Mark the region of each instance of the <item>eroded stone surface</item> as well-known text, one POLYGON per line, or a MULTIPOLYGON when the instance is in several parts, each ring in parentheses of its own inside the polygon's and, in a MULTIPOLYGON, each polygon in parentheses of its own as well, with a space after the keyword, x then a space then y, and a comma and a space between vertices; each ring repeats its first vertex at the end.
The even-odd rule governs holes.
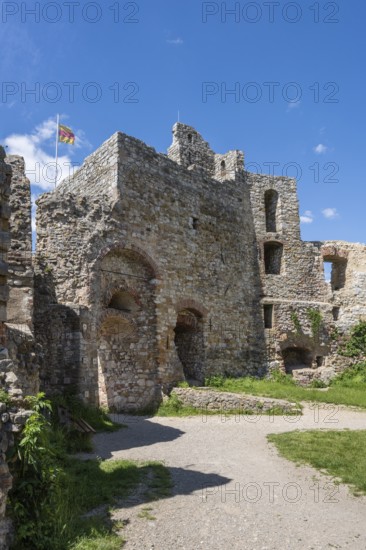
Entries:
POLYGON ((266 412, 280 409, 285 413, 289 413, 296 414, 300 412, 296 404, 284 400, 244 395, 226 392, 220 392, 203 388, 198 390, 185 388, 174 388, 172 394, 176 395, 183 405, 197 408, 203 412, 207 410, 210 411, 238 411, 244 414, 252 412, 257 413, 266 412))

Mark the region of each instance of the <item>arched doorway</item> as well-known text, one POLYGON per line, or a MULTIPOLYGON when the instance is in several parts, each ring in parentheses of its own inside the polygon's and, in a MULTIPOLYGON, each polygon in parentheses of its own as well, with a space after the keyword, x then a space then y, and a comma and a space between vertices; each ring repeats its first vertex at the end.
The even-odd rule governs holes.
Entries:
POLYGON ((204 381, 204 375, 203 371, 204 363, 204 346, 203 319, 201 315, 196 312, 189 309, 184 309, 178 312, 176 326, 174 330, 175 336, 174 340, 178 356, 182 364, 184 375, 187 381, 191 383, 199 382, 201 385, 204 381))
POLYGON ((137 251, 118 247, 109 251, 101 260, 100 271, 100 319, 97 333, 98 383, 99 403, 117 411, 136 411, 153 405, 157 399, 158 385, 156 323, 154 292, 154 271, 144 256, 137 251))
POLYGON ((295 347, 290 347, 282 351, 285 368, 287 374, 292 374, 294 370, 302 369, 307 368, 311 368, 312 364, 312 352, 305 348, 295 347))

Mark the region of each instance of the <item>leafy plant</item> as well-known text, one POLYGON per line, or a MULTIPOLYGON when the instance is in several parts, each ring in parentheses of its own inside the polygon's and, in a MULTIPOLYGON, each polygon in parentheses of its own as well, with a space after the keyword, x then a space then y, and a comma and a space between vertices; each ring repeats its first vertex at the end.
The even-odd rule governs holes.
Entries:
POLYGON ((178 389, 179 388, 188 388, 190 387, 188 382, 186 381, 182 381, 177 384, 178 389))
POLYGON ((332 385, 338 385, 342 386, 347 387, 359 386, 366 383, 366 361, 352 366, 348 368, 332 380, 332 385))
POLYGON ((366 321, 360 321, 352 330, 348 341, 344 345, 340 347, 339 352, 342 355, 348 357, 362 357, 366 355, 366 321))
POLYGON ((334 341, 335 341, 339 339, 341 335, 338 327, 334 327, 334 328, 330 334, 330 339, 334 341))
POLYGON ((323 319, 321 312, 319 310, 312 308, 307 309, 307 314, 310 321, 312 334, 313 338, 317 339, 319 338, 322 325, 323 319))
POLYGON ((9 394, 3 389, 0 389, 0 403, 5 403, 6 405, 10 405, 11 401, 9 394))
POLYGON ((302 329, 300 321, 298 316, 296 312, 292 312, 291 315, 291 320, 293 323, 295 329, 295 333, 298 335, 302 333, 302 329))
POLYGON ((274 382, 276 382, 287 385, 295 385, 295 382, 293 378, 289 375, 284 372, 279 368, 275 368, 270 371, 270 379, 274 382))
POLYGON ((205 379, 205 386, 214 387, 220 387, 224 385, 225 381, 225 377, 220 375, 215 376, 209 377, 205 379))
POLYGON ((49 525, 53 512, 53 493, 60 470, 58 466, 56 454, 51 445, 51 424, 44 414, 51 411, 51 403, 45 400, 44 394, 39 394, 35 397, 27 398, 28 403, 32 406, 34 412, 26 422, 20 440, 17 445, 18 460, 13 464, 12 473, 14 477, 14 486, 9 496, 10 506, 10 511, 16 526, 17 544, 21 547, 32 549, 36 548, 42 550, 50 547, 50 538, 49 525))

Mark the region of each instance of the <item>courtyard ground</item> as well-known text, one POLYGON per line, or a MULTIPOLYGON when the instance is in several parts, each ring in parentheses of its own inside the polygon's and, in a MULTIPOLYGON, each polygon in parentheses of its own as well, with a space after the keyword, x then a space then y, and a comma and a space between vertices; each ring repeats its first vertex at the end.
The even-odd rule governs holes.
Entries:
POLYGON ((103 459, 114 458, 163 461, 170 470, 174 484, 171 497, 147 504, 142 502, 138 492, 131 496, 113 516, 125 523, 123 535, 127 542, 124 548, 128 550, 220 550, 224 549, 253 550, 321 550, 330 548, 360 550, 366 549, 366 497, 355 497, 347 485, 337 485, 331 478, 306 465, 299 467, 279 456, 276 448, 267 441, 267 434, 307 429, 366 429, 366 413, 338 406, 305 404, 302 417, 206 416, 179 418, 148 418, 124 416, 115 419, 128 425, 128 429, 95 435, 95 454, 103 459))

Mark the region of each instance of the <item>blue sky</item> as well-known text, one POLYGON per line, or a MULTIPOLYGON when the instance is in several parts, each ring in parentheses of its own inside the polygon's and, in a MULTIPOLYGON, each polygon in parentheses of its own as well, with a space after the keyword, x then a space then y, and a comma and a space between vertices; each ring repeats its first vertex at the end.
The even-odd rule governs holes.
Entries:
POLYGON ((202 2, 198 0, 141 0, 134 2, 106 0, 102 2, 1 2, 0 63, 1 85, 0 118, 0 142, 8 146, 8 151, 24 155, 30 171, 38 171, 36 176, 30 174, 34 195, 52 187, 52 171, 48 174, 44 168, 54 157, 54 127, 56 114, 60 112, 62 122, 77 132, 77 146, 60 145, 61 163, 79 163, 118 129, 139 138, 163 153, 171 143, 171 128, 180 113, 180 120, 195 127, 218 153, 237 148, 244 150, 248 170, 300 176, 298 184, 303 238, 307 240, 340 239, 364 243, 364 208, 366 189, 363 165, 365 142, 364 90, 366 86, 364 66, 366 5, 360 0, 349 2, 202 2))

